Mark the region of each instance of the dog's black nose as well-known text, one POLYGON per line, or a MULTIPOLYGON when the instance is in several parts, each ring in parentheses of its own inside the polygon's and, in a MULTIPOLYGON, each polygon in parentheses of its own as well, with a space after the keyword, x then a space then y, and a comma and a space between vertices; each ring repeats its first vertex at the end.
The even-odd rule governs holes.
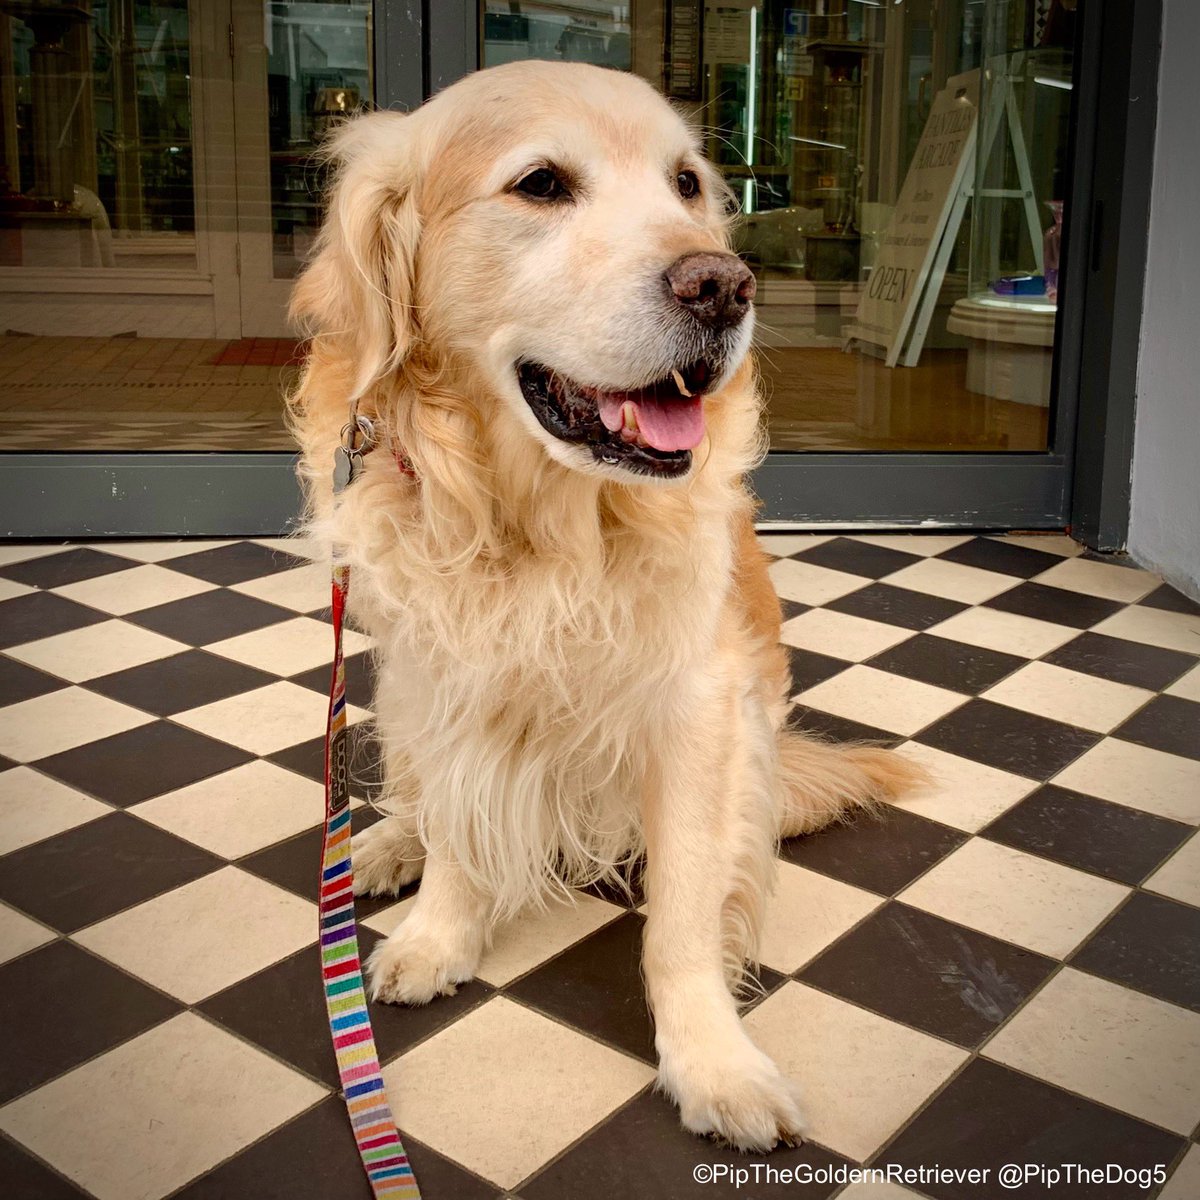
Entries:
POLYGON ((735 255, 727 253, 700 252, 683 255, 666 270, 666 279, 676 300, 700 321, 713 328, 723 328, 738 324, 745 316, 756 293, 756 281, 750 269, 735 255))

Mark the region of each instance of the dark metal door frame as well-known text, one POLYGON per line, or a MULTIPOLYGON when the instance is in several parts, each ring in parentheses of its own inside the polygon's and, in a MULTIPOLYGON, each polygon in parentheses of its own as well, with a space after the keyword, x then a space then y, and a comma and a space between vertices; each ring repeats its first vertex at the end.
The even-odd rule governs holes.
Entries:
MULTIPOLYGON (((1155 125, 1161 0, 1081 0, 1080 48, 1063 266, 1063 291, 1073 302, 1060 307, 1052 447, 1048 452, 1003 454, 771 453, 753 477, 765 521, 789 525, 892 528, 1069 528, 1085 543, 1105 550, 1123 546, 1127 526, 1137 358, 1155 125)), ((13 453, 0 460, 0 536, 66 536, 271 534, 287 529, 300 507, 291 454, 97 454, 13 453)), ((478 6, 474 0, 375 0, 376 102, 407 110, 478 65, 478 6)))

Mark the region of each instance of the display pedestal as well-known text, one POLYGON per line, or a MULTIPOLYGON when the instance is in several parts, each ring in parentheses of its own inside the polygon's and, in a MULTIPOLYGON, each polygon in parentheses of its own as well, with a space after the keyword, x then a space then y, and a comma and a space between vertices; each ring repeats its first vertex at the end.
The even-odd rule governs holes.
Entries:
POLYGON ((1049 407, 1056 305, 1044 298, 1022 297, 1009 298, 989 294, 960 300, 953 307, 947 323, 948 330, 969 339, 966 384, 970 391, 1017 403, 1049 407))

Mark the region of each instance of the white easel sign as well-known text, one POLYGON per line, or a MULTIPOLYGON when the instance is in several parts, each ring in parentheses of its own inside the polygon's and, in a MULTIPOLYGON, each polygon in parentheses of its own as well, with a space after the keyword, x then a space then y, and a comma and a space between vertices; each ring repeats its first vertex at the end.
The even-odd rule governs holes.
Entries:
POLYGON ((979 100, 979 71, 974 71, 950 78, 935 99, 881 243, 877 260, 864 287, 854 320, 845 332, 847 337, 884 347, 889 368, 897 364, 955 203, 963 189, 965 173, 973 162, 979 100))

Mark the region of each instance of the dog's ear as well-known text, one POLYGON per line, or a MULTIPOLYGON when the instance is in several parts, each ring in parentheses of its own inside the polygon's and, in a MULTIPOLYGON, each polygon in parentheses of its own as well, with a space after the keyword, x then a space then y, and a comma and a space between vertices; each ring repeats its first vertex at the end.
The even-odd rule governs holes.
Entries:
POLYGON ((412 117, 390 112, 377 112, 348 120, 332 137, 325 151, 335 167, 325 220, 316 242, 314 255, 294 288, 290 310, 292 318, 312 335, 331 334, 347 340, 356 366, 352 399, 361 396, 379 380, 399 368, 418 334, 414 305, 415 259, 421 224, 415 197, 418 168, 412 117))

